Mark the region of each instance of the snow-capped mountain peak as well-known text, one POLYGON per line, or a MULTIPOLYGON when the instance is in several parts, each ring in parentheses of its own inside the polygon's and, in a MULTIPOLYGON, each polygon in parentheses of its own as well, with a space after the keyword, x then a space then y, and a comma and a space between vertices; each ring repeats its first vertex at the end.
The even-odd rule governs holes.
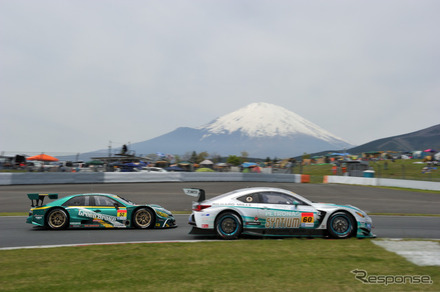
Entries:
POLYGON ((279 106, 267 103, 260 102, 251 104, 231 113, 227 114, 200 128, 200 129, 205 130, 210 134, 231 134, 238 131, 243 135, 256 138, 263 137, 271 137, 278 136, 285 137, 300 134, 311 136, 327 141, 338 140, 342 140, 297 114, 279 106))
POLYGON ((328 150, 333 151, 351 147, 352 145, 322 129, 298 115, 279 106, 261 102, 251 104, 236 111, 218 118, 212 122, 198 128, 180 127, 170 132, 149 140, 132 144, 130 148, 138 153, 153 153, 158 152, 182 155, 189 151, 205 151, 219 155, 235 155, 245 151, 252 157, 294 157, 302 154, 328 150))

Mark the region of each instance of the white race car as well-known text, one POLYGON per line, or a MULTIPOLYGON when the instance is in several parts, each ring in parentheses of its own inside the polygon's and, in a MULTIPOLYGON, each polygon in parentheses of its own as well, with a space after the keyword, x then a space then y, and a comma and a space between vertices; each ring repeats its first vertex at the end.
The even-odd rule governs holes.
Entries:
POLYGON ((264 187, 255 187, 235 190, 213 198, 205 200, 205 191, 201 189, 184 189, 185 194, 199 198, 193 204, 193 210, 188 223, 194 226, 189 234, 215 234, 224 239, 236 239, 242 234, 265 236, 293 236, 320 237, 329 236, 333 238, 347 238, 351 237, 364 238, 376 237, 372 232, 372 220, 365 212, 353 206, 322 203, 314 203, 295 193, 284 189, 264 187))

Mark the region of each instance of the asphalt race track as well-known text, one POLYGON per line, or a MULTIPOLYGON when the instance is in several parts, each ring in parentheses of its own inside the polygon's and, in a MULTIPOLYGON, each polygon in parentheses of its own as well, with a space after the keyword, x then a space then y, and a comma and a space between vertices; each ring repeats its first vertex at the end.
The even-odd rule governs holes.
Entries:
MULTIPOLYGON (((149 241, 155 242, 174 241, 195 240, 199 239, 216 240, 216 237, 202 237, 189 235, 190 227, 187 223, 188 215, 176 215, 178 227, 171 229, 156 229, 150 230, 128 229, 89 229, 52 231, 30 225, 25 223, 26 217, 0 217, 0 248, 6 248, 54 245, 75 245, 99 243, 144 242, 149 241)), ((374 233, 380 238, 431 238, 440 239, 440 217, 419 217, 397 216, 372 216, 375 226, 374 233)))
MULTIPOLYGON (((31 203, 25 194, 30 193, 59 193, 60 197, 72 194, 93 192, 98 193, 111 193, 118 194, 137 203, 152 203, 159 204, 173 211, 190 211, 192 198, 183 194, 182 187, 199 187, 205 189, 208 198, 238 188, 254 186, 269 186, 289 189, 314 201, 351 204, 371 213, 403 213, 426 214, 440 214, 440 193, 425 193, 346 185, 310 184, 276 183, 234 182, 204 182, 202 183, 158 183, 71 185, 42 185, 0 186, 0 212, 28 212, 31 203)), ((11 217, 0 217, 0 248, 51 245, 130 242, 195 240, 200 238, 188 234, 190 227, 187 223, 188 215, 176 215, 178 228, 162 230, 112 229, 88 230, 73 230, 53 231, 40 228, 25 223, 26 217, 21 216, 11 217)), ((395 238, 431 238, 440 239, 440 217, 385 216, 377 215, 372 217, 375 227, 374 232, 378 237, 395 238)))
POLYGON ((161 205, 169 210, 176 211, 190 211, 193 198, 185 195, 181 188, 196 187, 205 189, 207 198, 240 188, 258 186, 278 187, 288 189, 316 202, 327 202, 341 204, 350 204, 358 207, 368 212, 379 213, 403 213, 426 214, 440 214, 440 193, 426 193, 396 190, 359 186, 331 184, 306 184, 284 183, 252 182, 187 182, 185 183, 130 183, 108 184, 71 184, 49 185, 24 185, 0 186, 0 213, 7 212, 28 212, 31 201, 27 198, 26 193, 58 193, 60 197, 81 193, 110 193, 120 195, 137 203, 153 203, 161 205))

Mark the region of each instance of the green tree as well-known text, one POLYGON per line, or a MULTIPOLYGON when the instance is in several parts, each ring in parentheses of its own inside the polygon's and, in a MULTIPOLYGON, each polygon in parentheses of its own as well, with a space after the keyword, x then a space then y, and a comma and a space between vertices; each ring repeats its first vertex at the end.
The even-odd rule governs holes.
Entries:
POLYGON ((210 158, 213 162, 213 163, 217 163, 221 162, 221 156, 219 154, 215 153, 211 155, 210 158))
POLYGON ((189 160, 189 162, 194 163, 196 163, 197 159, 197 152, 195 151, 193 151, 189 160))
POLYGON ((311 157, 311 155, 306 153, 305 151, 303 155, 302 156, 303 161, 305 159, 310 159, 311 157))
POLYGON ((199 153, 196 158, 196 162, 194 163, 199 163, 205 160, 209 155, 206 151, 199 153))
POLYGON ((237 166, 241 164, 242 162, 241 158, 235 155, 229 155, 227 159, 227 163, 233 165, 233 166, 237 166))
POLYGON ((271 157, 267 157, 265 161, 265 162, 268 166, 272 165, 271 162, 272 162, 270 158, 271 157))

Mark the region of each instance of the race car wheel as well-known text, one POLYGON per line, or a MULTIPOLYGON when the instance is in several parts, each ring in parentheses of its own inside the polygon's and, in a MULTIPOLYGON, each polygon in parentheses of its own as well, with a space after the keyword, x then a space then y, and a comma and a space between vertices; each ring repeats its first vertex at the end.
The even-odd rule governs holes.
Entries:
POLYGON ((352 216, 347 213, 343 212, 338 212, 331 215, 328 221, 327 226, 328 231, 330 236, 334 238, 338 238, 340 239, 347 238, 351 237, 356 230, 355 229, 356 224, 352 216))
POLYGON ((134 227, 139 228, 145 229, 154 227, 155 219, 155 217, 153 213, 150 209, 143 208, 135 211, 133 215, 133 223, 134 227))
POLYGON ((238 215, 234 214, 236 213, 227 212, 220 215, 217 219, 215 224, 215 228, 217 233, 221 238, 230 240, 231 239, 237 239, 240 235, 242 231, 242 225, 241 220, 238 215))
POLYGON ((48 214, 46 218, 46 225, 51 229, 66 229, 69 223, 69 219, 67 213, 62 209, 52 209, 48 214))

